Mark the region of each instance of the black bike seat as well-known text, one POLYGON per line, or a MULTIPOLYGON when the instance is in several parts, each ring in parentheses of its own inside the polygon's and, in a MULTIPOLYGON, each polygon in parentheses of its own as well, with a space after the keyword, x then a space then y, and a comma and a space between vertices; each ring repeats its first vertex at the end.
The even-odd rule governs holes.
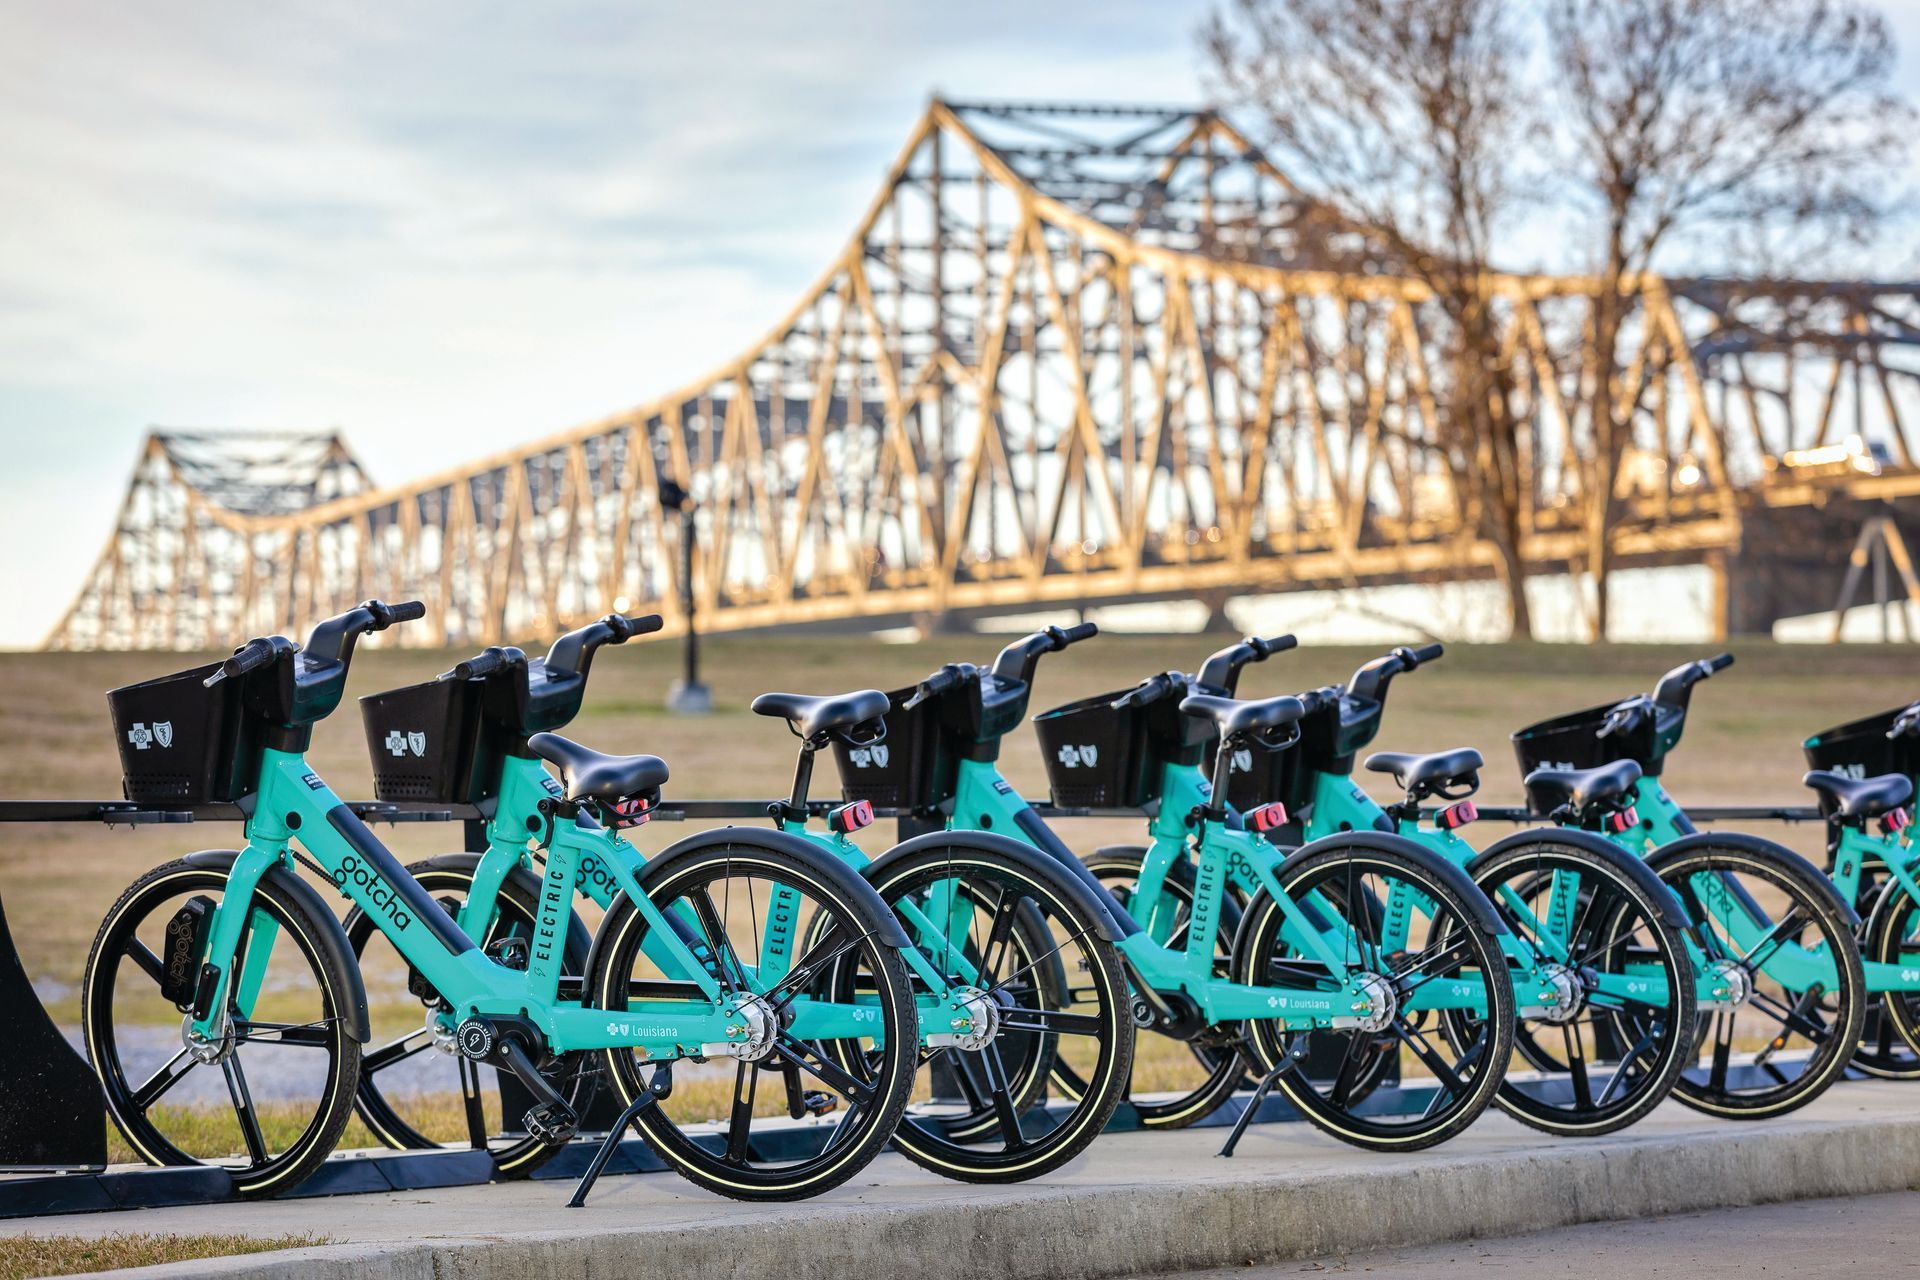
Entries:
POLYGON ((1629 797, 1642 775, 1641 766, 1634 760, 1622 760, 1587 769, 1536 769, 1525 777, 1525 785, 1531 805, 1539 813, 1550 813, 1564 805, 1580 810, 1597 803, 1614 802, 1629 797))
POLYGON ((1402 788, 1410 789, 1435 786, 1446 787, 1472 780, 1484 763, 1481 754, 1475 749, 1461 748, 1439 753, 1423 754, 1396 752, 1379 752, 1368 755, 1363 766, 1370 771, 1391 774, 1402 788))
POLYGON ((1806 773, 1802 782, 1816 791, 1838 816, 1849 818, 1871 818, 1883 815, 1904 805, 1913 795, 1913 782, 1903 774, 1888 774, 1862 779, 1855 779, 1824 770, 1817 770, 1806 773))
POLYGON ((1179 705, 1181 713, 1197 718, 1213 720, 1224 737, 1268 729, 1295 722, 1305 715, 1305 705, 1296 697, 1282 696, 1261 700, 1242 700, 1210 694, 1188 694, 1179 705))
POLYGON ((647 795, 659 789, 669 778, 668 766, 661 758, 649 755, 616 756, 600 753, 553 733, 543 732, 528 738, 528 748, 560 769, 567 799, 576 801, 589 798, 612 801, 647 795))
POLYGON ((882 718, 890 706, 888 696, 879 690, 866 689, 849 693, 819 696, 776 692, 762 694, 753 700, 750 710, 761 715, 786 719, 797 727, 802 737, 811 738, 824 732, 847 729, 882 718))

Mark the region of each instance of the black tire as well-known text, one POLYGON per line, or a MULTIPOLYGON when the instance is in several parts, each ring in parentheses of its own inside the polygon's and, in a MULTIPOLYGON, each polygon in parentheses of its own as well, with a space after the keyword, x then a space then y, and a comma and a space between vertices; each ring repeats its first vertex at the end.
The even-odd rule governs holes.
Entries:
MULTIPOLYGON (((1683 930, 1663 917, 1660 906, 1628 865, 1632 855, 1594 839, 1591 844, 1547 829, 1482 854, 1467 869, 1513 931, 1541 958, 1564 954, 1564 976, 1579 1002, 1570 1016, 1522 1016, 1516 1027, 1515 1048, 1533 1070, 1524 1081, 1509 1074, 1495 1100, 1503 1111, 1531 1127, 1560 1136, 1589 1136, 1617 1131, 1637 1122, 1666 1098, 1689 1061, 1697 1004, 1696 981, 1683 930), (1636 974, 1657 975, 1663 997, 1629 1002, 1618 990, 1630 986, 1629 964, 1636 974), (1555 891, 1572 896, 1565 927, 1552 922, 1555 891), (1596 1067, 1609 1071, 1603 1083, 1593 1078, 1596 1067), (1599 991, 1607 980, 1616 992, 1599 991)), ((1463 1036, 1470 1021, 1451 1011, 1446 1018, 1450 1036, 1463 1036)))
POLYGON ((1652 862, 1663 880, 1679 895, 1692 919, 1696 938, 1710 967, 1719 964, 1748 974, 1754 996, 1734 1010, 1705 1006, 1699 1011, 1695 1058, 1676 1084, 1672 1096, 1691 1108, 1727 1119, 1764 1119, 1804 1107, 1841 1078, 1859 1042, 1867 1002, 1864 977, 1852 922, 1826 879, 1815 867, 1786 849, 1748 838, 1700 841, 1671 856, 1657 853, 1652 862), (1779 896, 1788 904, 1776 919, 1769 914, 1766 937, 1778 936, 1757 959, 1731 942, 1705 909, 1692 880, 1698 875, 1709 885, 1733 883, 1749 896, 1779 896), (1790 988, 1767 972, 1766 959, 1790 940, 1809 947, 1826 946, 1835 959, 1837 990, 1790 988), (1732 1076, 1734 1042, 1742 1031, 1759 1047, 1739 1082, 1732 1076), (1802 1059, 1795 1041, 1809 1045, 1802 1059))
MULTIPOLYGON (((706 895, 705 918, 724 922, 734 901, 766 902, 766 889, 749 892, 745 884, 783 885, 804 895, 798 912, 822 911, 835 921, 821 947, 849 946, 842 960, 858 968, 863 988, 876 999, 875 1044, 861 1037, 861 1053, 834 1054, 781 1030, 772 1035, 767 1066, 745 1059, 734 1062, 728 1121, 706 1133, 696 1094, 672 1086, 675 1066, 694 1067, 688 1060, 650 1062, 623 1048, 604 1052, 606 1075, 625 1104, 646 1090, 657 1097, 634 1121, 646 1142, 667 1165, 707 1190, 741 1200, 793 1200, 821 1194, 854 1175, 886 1147, 910 1098, 920 1048, 915 998, 901 955, 877 939, 892 925, 869 895, 854 898, 803 849, 796 852, 778 833, 730 828, 728 840, 664 854, 648 862, 639 875, 641 887, 664 914, 706 895), (791 1101, 817 1100, 843 1116, 822 1141, 765 1143, 753 1135, 761 1074, 784 1076, 791 1101), (839 1064, 842 1057, 867 1063, 867 1075, 858 1078, 839 1064), (798 1081, 804 1071, 819 1087, 803 1092, 798 1081), (710 887, 724 883, 718 903, 710 887)), ((589 964, 587 1004, 608 1011, 625 1010, 648 932, 647 919, 623 896, 615 900, 595 937, 589 964)), ((812 975, 797 991, 826 995, 833 955, 807 951, 793 960, 789 975, 812 975)), ((724 970, 738 972, 733 927, 700 925, 698 931, 724 970)), ((749 926, 758 930, 758 910, 748 909, 749 926)))
MULTIPOLYGON (((1177 1078, 1137 1080, 1142 1068, 1140 1038, 1136 1038, 1133 1075, 1126 1082, 1126 1096, 1142 1128, 1172 1130, 1194 1125, 1219 1108, 1244 1083, 1245 1067, 1239 1048, 1241 1033, 1238 1024, 1228 1023, 1203 1028, 1193 1037, 1181 1041, 1156 1031, 1145 1041, 1157 1072, 1178 1072, 1177 1078), (1148 1084, 1173 1085, 1169 1088, 1148 1088, 1148 1084), (1174 1061, 1166 1064, 1170 1045, 1174 1061)), ((1144 927, 1150 923, 1150 912, 1135 908, 1133 893, 1147 851, 1144 846, 1106 846, 1082 860, 1144 927)), ((1172 913, 1167 945, 1184 946, 1186 922, 1193 902, 1193 862, 1183 857, 1173 863, 1162 889, 1163 909, 1172 913)), ((1224 978, 1230 972, 1232 948, 1243 911, 1237 898, 1223 894, 1216 932, 1216 973, 1224 978)), ((1066 1063, 1055 1067, 1054 1084, 1067 1097, 1078 1097, 1087 1087, 1086 1081, 1066 1063)))
MULTIPOLYGON (((1871 1011, 1878 1011, 1878 1019, 1869 1017, 1861 1050, 1856 1051, 1853 1064, 1879 1077, 1895 1079, 1920 1079, 1920 992, 1910 991, 1876 993, 1871 1011)), ((1920 972, 1920 905, 1900 882, 1890 877, 1874 904, 1863 929, 1863 958, 1897 967, 1920 972)))
MULTIPOLYGON (((444 1046, 445 1093, 461 1095, 464 1142, 433 1137, 425 1129, 441 1127, 420 1093, 409 1094, 382 1087, 382 1073, 437 1048, 426 1018, 439 1001, 421 999, 421 1024, 396 1038, 376 1023, 374 1040, 364 1053, 354 1109, 379 1140, 394 1149, 439 1149, 452 1144, 489 1153, 501 1179, 526 1178, 562 1148, 527 1135, 505 1111, 502 1084, 516 1097, 521 1091, 509 1072, 474 1062, 444 1046)), ((485 949, 508 937, 532 937, 540 892, 540 880, 523 868, 511 873, 501 885, 498 914, 479 944, 485 949)), ((456 919, 470 891, 480 854, 462 853, 439 856, 407 866, 408 872, 456 919)), ((597 1053, 562 1054, 542 1063, 543 1074, 577 1114, 584 1116, 598 1090, 599 1060, 597 1053)), ((591 938, 577 914, 570 913, 562 954, 562 972, 579 984, 584 976, 591 938)), ((373 921, 355 905, 342 922, 354 954, 368 972, 367 949, 380 934, 373 921)), ((392 978, 407 973, 406 962, 386 943, 383 967, 397 969, 392 978)))
MULTIPOLYGON (((903 912, 941 884, 953 885, 955 899, 977 903, 964 954, 998 1004, 1001 1032, 978 1051, 946 1046, 923 1048, 921 1064, 931 1078, 938 1063, 960 1093, 959 1111, 939 1100, 908 1105, 893 1142, 909 1158, 938 1174, 974 1183, 1012 1183, 1039 1177, 1072 1161, 1101 1133, 1120 1101, 1130 1071, 1134 1036, 1125 976, 1112 944, 1100 938, 1100 922, 1017 861, 967 842, 951 846, 933 845, 874 865, 869 878, 882 898, 895 907, 911 938, 916 930, 903 912), (1062 1106, 1041 1106, 1050 1067, 1077 1060, 1085 1087, 1062 1106)), ((952 955, 922 947, 935 967, 958 975, 952 955)), ((850 973, 840 973, 835 998, 848 998, 850 973)))
POLYGON ((201 1111, 155 1116, 163 1097, 196 1069, 215 1070, 189 1052, 178 1030, 185 1014, 160 994, 156 942, 163 937, 166 922, 188 898, 221 899, 227 884, 226 868, 179 860, 159 867, 138 878, 109 910, 94 939, 83 978, 81 1015, 88 1051, 116 1125, 142 1159, 157 1165, 221 1164, 231 1172, 235 1192, 247 1198, 266 1198, 296 1188, 333 1150, 350 1118, 362 1054, 348 1014, 359 997, 355 976, 338 960, 344 949, 327 941, 341 926, 269 874, 256 888, 248 935, 261 912, 278 927, 270 956, 270 1008, 279 1019, 241 1019, 236 1009, 220 1045, 217 1072, 225 1076, 227 1102, 201 1111), (305 1075, 302 1100, 268 1111, 265 1123, 242 1064, 243 1047, 278 1049, 270 1076, 284 1094, 289 1076, 305 1075), (132 1062, 139 1040, 151 1041, 155 1018, 171 1018, 178 1050, 156 1072, 132 1062), (211 1120, 231 1108, 236 1145, 228 1142, 226 1123, 211 1120), (284 1060, 297 1052, 310 1067, 294 1067, 284 1060), (196 1122, 218 1127, 190 1132, 196 1122))
MULTIPOLYGON (((1315 840, 1288 859, 1277 872, 1282 888, 1294 902, 1311 900, 1345 932, 1348 955, 1359 959, 1381 943, 1372 910, 1348 908, 1370 894, 1385 902, 1394 882, 1404 882, 1433 905, 1424 942, 1416 951, 1376 959, 1368 971, 1382 976, 1397 994, 1389 1022, 1379 1029, 1290 1030, 1276 1019, 1246 1022, 1245 1050, 1255 1070, 1270 1073, 1296 1048, 1296 1038, 1316 1033, 1320 1043, 1340 1046, 1332 1080, 1315 1080, 1310 1060, 1280 1076, 1275 1086, 1313 1124, 1343 1141, 1371 1150, 1406 1151, 1433 1146, 1462 1132, 1494 1102, 1512 1051, 1514 1020, 1513 989, 1499 939, 1477 923, 1491 910, 1471 886, 1458 886, 1458 872, 1410 842, 1369 832, 1315 840), (1401 1002, 1421 984, 1445 976, 1467 981, 1478 975, 1486 1014, 1470 1044, 1460 1047, 1440 1036, 1453 1058, 1451 1062, 1427 1032, 1427 1011, 1407 1011, 1401 1002), (1352 1085, 1378 1075, 1375 1059, 1386 1053, 1398 1060, 1404 1048, 1433 1075, 1430 1103, 1416 1116, 1394 1108, 1362 1107, 1370 1098, 1352 1085), (1423 956, 1433 961, 1433 971, 1420 978, 1423 956)), ((1271 976, 1295 986, 1320 966, 1283 941, 1283 913, 1264 889, 1249 903, 1234 951, 1234 980, 1253 985, 1271 976)))

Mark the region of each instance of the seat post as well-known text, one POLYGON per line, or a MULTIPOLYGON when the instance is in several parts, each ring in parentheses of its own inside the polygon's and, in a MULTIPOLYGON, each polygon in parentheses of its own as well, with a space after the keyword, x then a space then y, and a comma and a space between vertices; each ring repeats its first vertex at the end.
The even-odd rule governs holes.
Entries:
POLYGON ((807 804, 816 747, 812 740, 804 740, 799 752, 788 807, 790 817, 803 822, 807 814, 807 804))

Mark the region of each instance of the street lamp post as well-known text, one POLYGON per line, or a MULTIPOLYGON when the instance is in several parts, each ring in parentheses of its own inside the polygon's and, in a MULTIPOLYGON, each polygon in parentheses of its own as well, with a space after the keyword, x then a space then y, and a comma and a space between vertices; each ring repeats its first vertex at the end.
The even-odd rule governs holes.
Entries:
POLYGON ((683 714, 705 714, 712 710, 711 690, 699 680, 696 599, 693 577, 694 571, 695 508, 691 494, 672 478, 662 478, 659 483, 659 498, 663 508, 679 511, 680 519, 681 565, 681 602, 686 625, 683 674, 669 685, 666 701, 669 710, 683 714))

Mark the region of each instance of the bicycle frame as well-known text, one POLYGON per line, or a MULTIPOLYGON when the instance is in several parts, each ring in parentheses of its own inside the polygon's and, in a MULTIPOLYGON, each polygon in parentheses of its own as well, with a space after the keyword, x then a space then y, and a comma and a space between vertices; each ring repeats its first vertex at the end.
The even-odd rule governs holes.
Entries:
MULTIPOLYGON (((606 830, 556 817, 541 887, 538 923, 524 971, 496 963, 474 944, 472 928, 483 934, 501 882, 525 854, 530 835, 523 816, 513 856, 487 858, 460 923, 448 916, 299 754, 268 749, 263 754, 259 785, 244 848, 229 874, 228 891, 213 914, 200 1000, 189 1029, 210 1039, 221 1036, 230 991, 241 1016, 248 1016, 259 994, 273 935, 248 921, 265 921, 250 905, 260 879, 274 864, 293 866, 292 842, 298 842, 342 895, 357 904, 453 1009, 439 1017, 450 1026, 468 1017, 522 1017, 536 1024, 555 1052, 623 1047, 637 1049, 654 1059, 678 1058, 743 1036, 719 982, 638 884, 633 863, 613 852, 626 843, 606 830), (588 858, 618 892, 627 895, 649 926, 648 949, 673 982, 704 998, 704 1008, 691 1000, 639 1000, 614 1015, 558 998, 564 923, 588 858), (233 963, 244 942, 245 953, 236 985, 233 963)), ((793 1000, 795 1036, 833 1038, 873 1035, 877 1011, 801 998, 793 1000)), ((555 785, 536 761, 515 760, 503 782, 503 796, 545 798, 555 785)), ((785 975, 791 932, 767 938, 750 977, 763 986, 785 975)), ((499 815, 489 826, 490 851, 511 841, 499 815)))
MULTIPOLYGON (((1576 924, 1579 888, 1574 874, 1558 869, 1553 874, 1545 921, 1538 918, 1510 884, 1498 887, 1497 899, 1533 937, 1512 930, 1501 940, 1512 969, 1518 1015, 1525 1017, 1545 1016, 1557 1001, 1556 986, 1540 971, 1543 963, 1566 964, 1570 958, 1571 936, 1576 924)), ((1416 817, 1392 816, 1348 776, 1320 770, 1315 776, 1311 804, 1303 835, 1307 839, 1346 830, 1388 829, 1465 869, 1479 852, 1456 832, 1416 817)), ((1669 998, 1666 980, 1655 966, 1627 966, 1624 973, 1599 973, 1594 979, 1597 994, 1620 1006, 1635 1003, 1665 1005, 1669 998)), ((1409 885, 1395 882, 1384 905, 1382 945, 1389 950, 1404 944, 1415 913, 1431 913, 1431 903, 1409 885)), ((1696 989, 1704 1000, 1715 987, 1697 976, 1696 989)))
MULTIPOLYGON (((480 857, 457 923, 471 937, 484 936, 493 922, 502 886, 516 868, 531 866, 526 837, 545 823, 538 808, 541 800, 562 794, 559 785, 537 759, 508 756, 503 763, 495 812, 487 824, 487 847, 480 857)), ((968 905, 933 902, 925 908, 904 902, 891 904, 916 945, 900 952, 909 969, 928 989, 917 999, 923 1018, 925 1043, 940 1043, 932 1029, 970 1012, 959 991, 978 981, 978 972, 959 945, 965 942, 968 905), (927 947, 938 949, 951 942, 945 973, 924 952, 927 947), (947 929, 935 922, 945 916, 947 929)), ((572 889, 605 908, 621 893, 630 893, 646 855, 616 832, 574 824, 569 842, 576 853, 571 876, 556 869, 550 852, 542 890, 541 921, 561 920, 570 908, 571 891, 551 902, 548 891, 571 880, 572 889)), ((800 896, 788 886, 775 887, 763 912, 766 925, 756 971, 763 980, 777 981, 790 967, 800 896)), ((814 831, 804 821, 782 820, 778 827, 860 873, 873 860, 845 834, 814 831)), ((650 958, 668 972, 679 959, 651 931, 644 946, 650 958)), ((701 944, 669 916, 666 923, 704 974, 701 944)), ((848 1019, 815 1008, 807 1025, 831 1026, 848 1019)))
MULTIPOLYGON (((1357 1025, 1370 1003, 1348 958, 1346 935, 1306 902, 1296 902, 1283 888, 1276 874, 1284 858, 1279 851, 1253 833, 1207 819, 1192 831, 1185 816, 1205 805, 1210 789, 1195 767, 1166 766, 1164 791, 1150 826, 1154 838, 1135 893, 1136 900, 1156 903, 1174 860, 1190 851, 1197 857, 1195 891, 1185 948, 1176 950, 1166 945, 1174 925, 1155 909, 1144 924, 1133 918, 1103 885, 1099 891, 1125 936, 1116 944, 1136 983, 1154 991, 1183 991, 1212 1023, 1278 1018, 1294 1029, 1341 1028, 1357 1025), (1326 969, 1339 988, 1330 991, 1242 984, 1213 974, 1215 926, 1230 876, 1267 890, 1286 921, 1283 936, 1326 969)), ((1004 832, 1078 868, 1079 860, 989 761, 961 760, 948 826, 1004 832)), ((1483 1003, 1483 982, 1429 980, 1405 1006, 1414 1009, 1474 1008, 1483 1003)))
MULTIPOLYGON (((1889 872, 1920 900, 1920 882, 1915 875, 1920 866, 1920 854, 1910 839, 1876 838, 1847 827, 1836 847, 1835 867, 1829 876, 1849 904, 1855 900, 1861 872, 1870 859, 1883 862, 1889 872)), ((1643 776, 1636 785, 1634 804, 1641 822, 1621 833, 1603 833, 1608 839, 1640 857, 1683 837, 1697 834, 1697 828, 1657 778, 1643 776)), ((1737 882, 1701 873, 1693 876, 1690 885, 1702 904, 1747 954, 1768 940, 1764 911, 1737 882)), ((1777 946, 1759 967, 1787 987, 1802 990, 1817 983, 1830 986, 1839 979, 1835 965, 1818 952, 1793 944, 1777 946)), ((1920 991, 1920 969, 1862 959, 1867 992, 1920 991)))

